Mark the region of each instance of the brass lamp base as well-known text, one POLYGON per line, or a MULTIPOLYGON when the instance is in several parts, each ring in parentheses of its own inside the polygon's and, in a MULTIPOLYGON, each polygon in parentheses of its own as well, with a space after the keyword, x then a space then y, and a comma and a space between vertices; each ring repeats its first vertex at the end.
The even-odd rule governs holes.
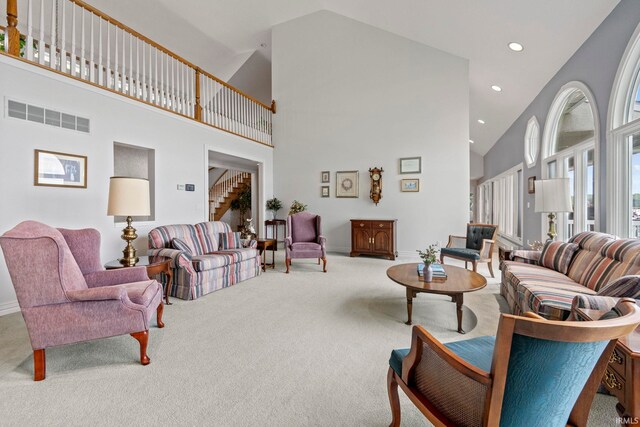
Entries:
POLYGON ((549 238, 549 240, 554 241, 555 241, 557 235, 556 228, 555 220, 556 216, 553 212, 548 214, 549 222, 549 230, 547 234, 549 238))
POLYGON ((132 267, 136 265, 139 259, 136 255, 136 251, 131 242, 137 238, 136 229, 131 226, 132 221, 132 217, 128 215, 127 220, 127 227, 124 228, 121 238, 128 243, 123 251, 123 258, 119 259, 120 264, 126 267, 132 267))

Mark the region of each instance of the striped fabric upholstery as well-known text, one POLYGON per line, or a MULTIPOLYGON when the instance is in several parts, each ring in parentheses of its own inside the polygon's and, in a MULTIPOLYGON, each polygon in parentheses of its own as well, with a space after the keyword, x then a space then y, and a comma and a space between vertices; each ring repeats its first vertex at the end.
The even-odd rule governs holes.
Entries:
POLYGON ((623 276, 604 286, 598 293, 598 295, 602 296, 623 298, 624 297, 640 299, 640 276, 636 275, 631 276, 623 276))
POLYGON ((239 232, 229 232, 225 233, 220 233, 219 236, 220 245, 219 249, 223 250, 236 249, 243 247, 240 238, 241 233, 239 232))
POLYGON ((539 262, 540 265, 554 270, 563 274, 567 274, 571 261, 580 247, 574 243, 569 243, 548 241, 545 245, 542 251, 539 262))
POLYGON ((605 245, 616 240, 616 237, 608 234, 595 232, 582 232, 572 237, 568 242, 578 244, 580 248, 575 256, 567 274, 571 279, 586 286, 585 274, 589 265, 601 258, 600 252, 605 245))
POLYGON ((177 250, 184 252, 185 256, 187 256, 187 258, 191 258, 194 252, 194 249, 187 244, 187 243, 182 240, 178 238, 173 238, 171 242, 172 247, 177 250))
MULTIPOLYGON (((223 222, 216 221, 200 223, 195 225, 170 225, 158 227, 149 232, 148 240, 149 248, 147 254, 172 257, 173 281, 171 295, 183 299, 195 299, 214 291, 230 286, 261 274, 261 257, 255 248, 256 242, 249 248, 219 251, 218 233, 232 232, 230 226, 223 222), (173 249, 171 241, 175 238, 181 240, 187 245, 193 248, 193 260, 188 259, 186 252, 173 249)), ((165 286, 167 278, 163 275, 162 280, 165 286)))
POLYGON ((527 284, 517 286, 517 292, 518 304, 522 312, 532 311, 549 320, 566 320, 569 316, 571 312, 572 301, 576 295, 584 293, 590 293, 594 294, 596 293, 580 285, 565 286, 554 285, 550 286, 538 284, 527 284))
POLYGON ((594 290, 598 291, 609 283, 623 276, 628 275, 640 274, 640 240, 636 239, 620 239, 609 243, 605 245, 597 256, 593 258, 589 264, 585 266, 584 271, 580 278, 580 283, 594 290))
MULTIPOLYGON (((616 305, 619 300, 619 298, 608 297, 604 296, 592 295, 577 295, 572 302, 572 311, 576 308, 590 309, 594 310, 609 311, 616 305)), ((587 320, 585 319, 577 316, 578 320, 587 320)))

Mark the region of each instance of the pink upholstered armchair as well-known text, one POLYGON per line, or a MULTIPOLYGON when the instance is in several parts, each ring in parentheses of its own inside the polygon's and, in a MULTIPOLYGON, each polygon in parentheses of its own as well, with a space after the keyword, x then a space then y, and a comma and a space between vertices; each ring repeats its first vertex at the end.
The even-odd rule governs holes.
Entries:
POLYGON ((141 363, 146 366, 150 361, 146 353, 149 324, 154 312, 157 311, 157 325, 162 328, 162 287, 156 280, 149 280, 144 267, 128 268, 106 271, 102 269, 99 256, 100 236, 97 230, 58 230, 36 221, 24 221, 0 237, 0 242, 17 297, 29 334, 34 354, 34 381, 44 380, 46 373, 45 348, 126 334, 130 334, 139 342, 141 363))
POLYGON ((289 273, 292 258, 318 258, 318 265, 322 259, 323 263, 323 271, 326 272, 326 239, 321 232, 321 216, 306 212, 301 212, 287 217, 287 236, 285 240, 286 273, 289 273))

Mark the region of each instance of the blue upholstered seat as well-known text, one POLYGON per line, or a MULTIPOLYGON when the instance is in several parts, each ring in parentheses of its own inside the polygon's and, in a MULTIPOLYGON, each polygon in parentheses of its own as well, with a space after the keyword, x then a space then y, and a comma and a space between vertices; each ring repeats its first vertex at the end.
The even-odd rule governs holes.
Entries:
POLYGON ((463 258, 467 259, 471 261, 476 260, 480 260, 480 251, 475 249, 465 248, 441 248, 441 254, 456 257, 463 258))
MULTIPOLYGON (((445 344, 445 346, 467 362, 485 371, 490 372, 495 342, 495 337, 491 336, 484 336, 471 339, 454 342, 445 344)), ((404 349, 396 349, 392 351, 389 363, 392 368, 398 375, 402 375, 402 362, 409 352, 409 348, 404 349)))

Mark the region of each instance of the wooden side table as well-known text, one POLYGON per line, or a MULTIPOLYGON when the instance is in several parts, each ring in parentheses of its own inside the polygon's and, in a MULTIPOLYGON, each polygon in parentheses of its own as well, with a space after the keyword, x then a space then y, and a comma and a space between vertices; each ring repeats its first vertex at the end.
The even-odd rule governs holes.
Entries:
MULTIPOLYGON (((169 300, 169 295, 171 291, 172 283, 171 258, 162 256, 140 256, 136 267, 142 266, 146 267, 147 275, 151 278, 159 274, 164 273, 168 279, 165 287, 165 305, 173 305, 169 300)), ((107 270, 111 269, 128 268, 124 266, 117 259, 108 262, 104 266, 107 270)))
POLYGON ((273 270, 275 267, 275 252, 277 244, 277 239, 261 238, 257 238, 257 248, 260 252, 262 259, 262 267, 263 271, 266 271, 266 266, 270 266, 273 270), (266 250, 270 248, 271 249, 272 255, 272 262, 269 264, 266 263, 266 250))
POLYGON ((286 220, 278 219, 274 219, 270 220, 265 220, 265 232, 268 236, 267 230, 268 232, 268 227, 271 227, 271 234, 276 242, 273 250, 278 250, 277 246, 278 240, 278 229, 280 225, 284 227, 284 235, 286 238, 286 220))

